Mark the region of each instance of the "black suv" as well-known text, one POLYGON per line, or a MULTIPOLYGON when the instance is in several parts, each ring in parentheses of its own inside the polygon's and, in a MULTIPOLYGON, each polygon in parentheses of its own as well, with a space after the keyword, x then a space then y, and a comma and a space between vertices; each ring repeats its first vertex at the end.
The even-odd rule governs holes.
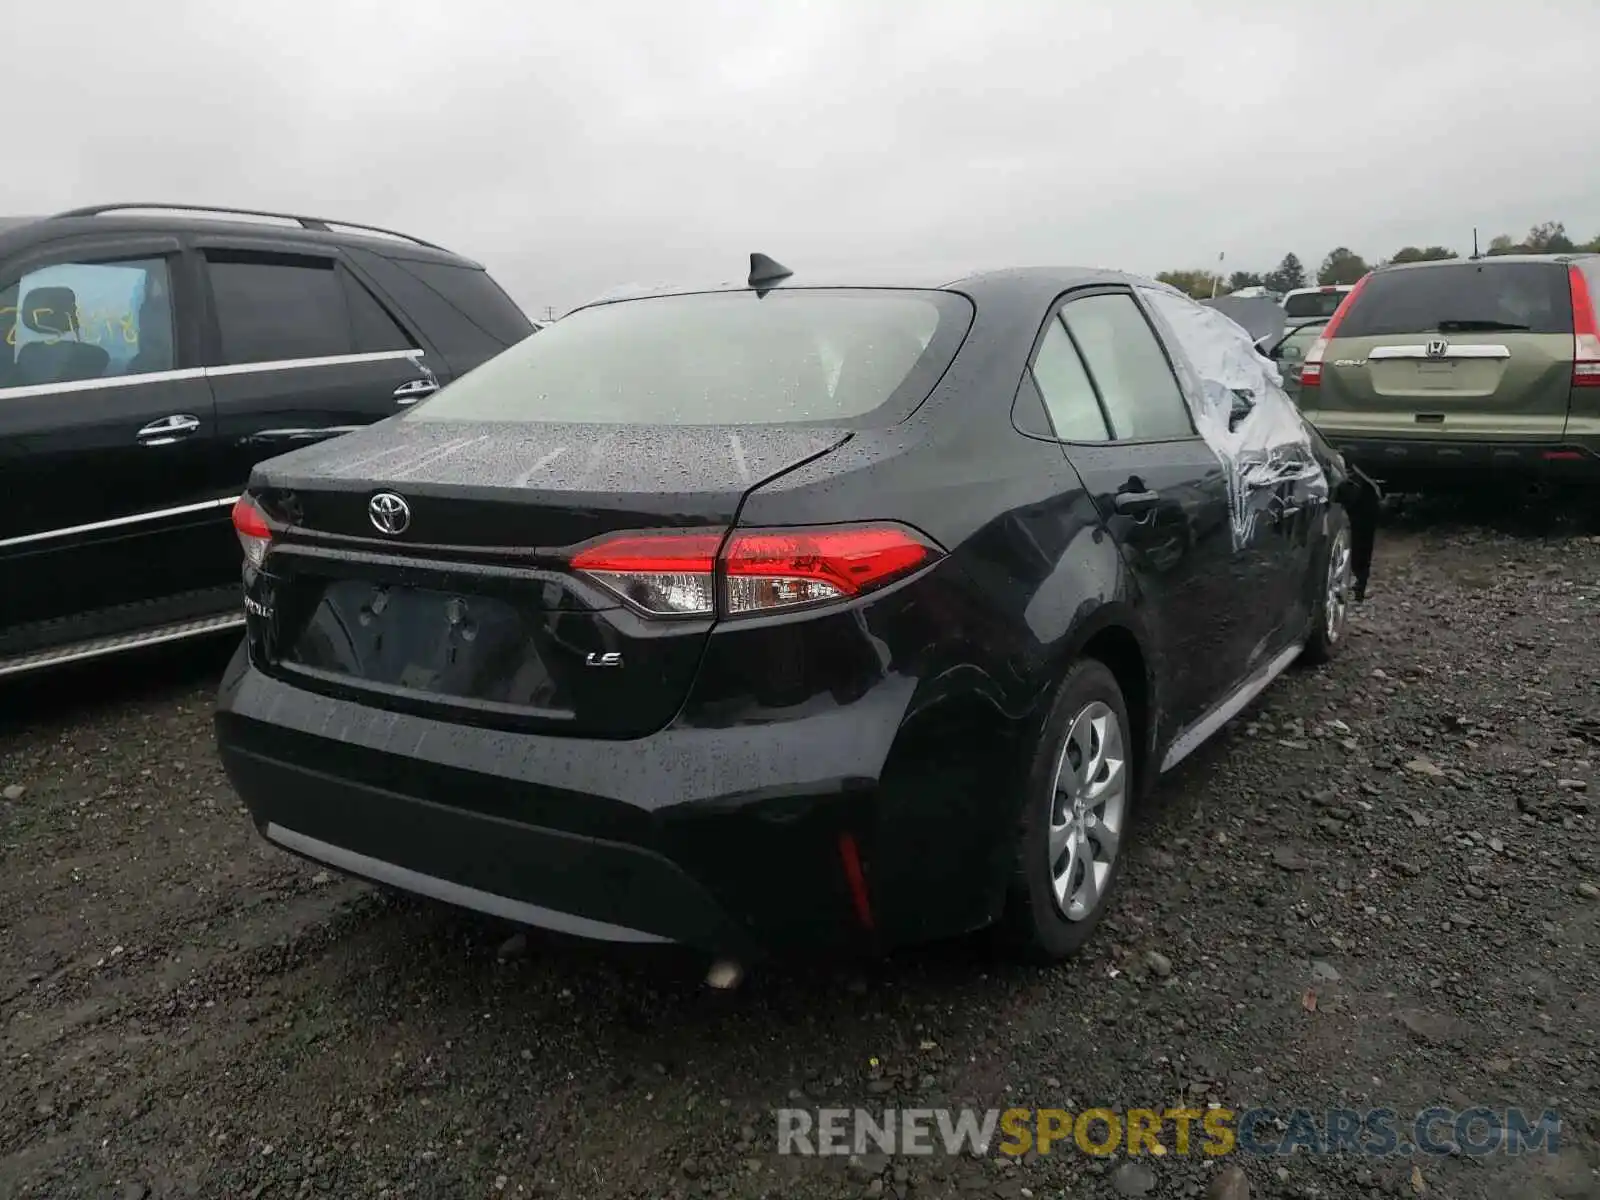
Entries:
POLYGON ((424 241, 375 227, 283 214, 181 205, 118 204, 79 209, 49 217, 0 219, 0 553, 0 676, 239 626, 239 553, 229 513, 255 462, 392 416, 535 331, 533 324, 479 265, 424 241))

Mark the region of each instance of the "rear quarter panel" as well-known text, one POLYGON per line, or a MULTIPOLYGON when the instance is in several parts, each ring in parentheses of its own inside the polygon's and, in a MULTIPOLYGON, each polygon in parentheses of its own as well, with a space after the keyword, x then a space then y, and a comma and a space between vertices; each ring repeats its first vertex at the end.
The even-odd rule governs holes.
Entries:
POLYGON ((719 631, 711 641, 695 694, 754 694, 771 670, 834 680, 826 692, 795 690, 788 703, 865 703, 891 695, 903 706, 879 775, 880 835, 865 848, 884 887, 885 904, 916 896, 920 905, 883 913, 884 923, 908 929, 982 925, 996 914, 1009 875, 1026 758, 1056 680, 1092 634, 1109 624, 1137 622, 1124 562, 1058 444, 1029 438, 1010 428, 1008 396, 995 428, 986 420, 935 434, 927 428, 858 433, 845 446, 761 487, 746 500, 739 524, 749 526, 892 519, 920 528, 949 552, 929 573, 851 610, 737 634, 719 631), (939 880, 937 904, 927 900, 932 880, 939 880))

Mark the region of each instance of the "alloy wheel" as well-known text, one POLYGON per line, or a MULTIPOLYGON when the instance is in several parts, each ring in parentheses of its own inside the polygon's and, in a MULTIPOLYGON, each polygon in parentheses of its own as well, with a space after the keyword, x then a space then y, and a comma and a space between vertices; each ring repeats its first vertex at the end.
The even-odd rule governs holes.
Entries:
POLYGON ((1341 529, 1336 535, 1330 548, 1324 607, 1326 641, 1331 645, 1339 641, 1342 635, 1347 615, 1351 585, 1351 565, 1352 557, 1348 531, 1341 529))
POLYGON ((1124 833, 1129 778, 1124 732, 1116 714, 1104 702, 1094 701, 1084 707, 1072 720, 1059 757, 1054 779, 1048 846, 1052 889, 1058 911, 1069 921, 1079 922, 1093 915, 1104 895, 1124 833))

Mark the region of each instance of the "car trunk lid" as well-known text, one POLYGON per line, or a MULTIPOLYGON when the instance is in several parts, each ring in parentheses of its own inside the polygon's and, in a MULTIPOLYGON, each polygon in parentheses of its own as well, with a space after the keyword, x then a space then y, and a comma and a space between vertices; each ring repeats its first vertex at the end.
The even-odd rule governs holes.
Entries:
POLYGON ((688 693, 713 616, 709 613, 655 620, 568 566, 576 549, 606 535, 641 529, 707 538, 714 553, 750 489, 842 444, 851 434, 843 429, 763 426, 683 427, 390 423, 273 460, 258 470, 249 493, 275 529, 270 551, 247 593, 248 618, 265 668, 309 687, 396 709, 475 723, 607 737, 641 736, 668 722, 688 693), (379 496, 399 503, 379 509, 379 496))

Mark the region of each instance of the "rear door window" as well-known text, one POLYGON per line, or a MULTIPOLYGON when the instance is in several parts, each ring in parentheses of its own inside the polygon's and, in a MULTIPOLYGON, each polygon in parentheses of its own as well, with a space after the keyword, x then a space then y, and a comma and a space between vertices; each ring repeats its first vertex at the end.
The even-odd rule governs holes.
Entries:
POLYGON ((343 286, 332 259, 210 251, 206 255, 224 365, 237 365, 304 360, 356 353, 354 337, 343 286))
POLYGON ((1164 440, 1196 436, 1192 417, 1164 349, 1153 329, 1130 295, 1117 293, 1087 296, 1070 302, 1062 309, 1062 318, 1082 355, 1117 440, 1164 440))
POLYGON ((504 345, 513 344, 533 332, 533 325, 527 317, 484 270, 460 265, 395 258, 395 265, 425 285, 464 318, 504 345))
POLYGON ((1553 263, 1487 261, 1408 267, 1373 274, 1352 304, 1338 330, 1338 338, 1379 337, 1424 333, 1527 332, 1539 334, 1572 333, 1572 317, 1567 266, 1553 263))
POLYGON ((1282 339, 1277 345, 1275 358, 1286 364, 1298 364, 1302 362, 1309 348, 1323 333, 1326 327, 1325 323, 1320 322, 1301 327, 1282 339))
POLYGON ((363 284, 342 267, 338 272, 341 278, 348 305, 354 345, 358 354, 400 350, 410 350, 416 348, 413 340, 392 315, 363 284))
POLYGON ((1057 315, 1052 318, 1035 357, 1032 369, 1035 383, 1047 410, 1056 436, 1066 442, 1108 441, 1111 433, 1082 359, 1057 315))
POLYGON ((796 424, 876 425, 898 421, 926 397, 955 355, 971 321, 971 304, 955 293, 882 290, 781 289, 764 295, 742 291, 663 296, 594 305, 570 314, 463 376, 404 419, 665 425, 796 424))

